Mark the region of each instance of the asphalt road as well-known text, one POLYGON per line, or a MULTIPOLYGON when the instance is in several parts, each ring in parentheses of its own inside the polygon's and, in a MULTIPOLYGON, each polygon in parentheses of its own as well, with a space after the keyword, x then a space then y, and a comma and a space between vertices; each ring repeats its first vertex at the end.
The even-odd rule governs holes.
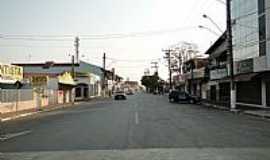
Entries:
POLYGON ((14 133, 20 135, 0 143, 0 158, 7 159, 23 159, 22 157, 31 159, 74 159, 74 156, 80 159, 96 159, 168 159, 214 159, 218 158, 222 159, 270 159, 270 121, 263 120, 245 115, 237 115, 229 112, 211 109, 199 105, 181 104, 175 104, 169 103, 166 96, 159 96, 141 93, 136 95, 131 96, 125 101, 117 101, 111 100, 88 102, 69 108, 40 114, 19 120, 7 122, 2 125, 6 134, 14 133))

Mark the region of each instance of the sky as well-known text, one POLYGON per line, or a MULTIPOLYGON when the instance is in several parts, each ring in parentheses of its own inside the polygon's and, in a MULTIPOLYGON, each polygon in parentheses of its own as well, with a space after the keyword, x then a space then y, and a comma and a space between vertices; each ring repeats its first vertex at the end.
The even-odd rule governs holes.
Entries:
POLYGON ((215 0, 45 0, 2 0, 0 7, 1 12, 0 17, 0 63, 28 62, 43 62, 47 61, 64 62, 70 62, 70 55, 74 53, 74 40, 73 36, 79 36, 80 40, 80 59, 97 65, 102 66, 102 58, 104 51, 108 58, 106 67, 108 69, 115 68, 117 74, 125 78, 132 80, 140 80, 146 67, 154 71, 151 67, 151 61, 158 60, 159 64, 159 74, 164 79, 168 78, 168 73, 165 64, 163 49, 182 41, 192 42, 198 44, 200 53, 204 53, 218 37, 206 30, 198 28, 198 25, 203 25, 221 34, 209 20, 201 17, 205 13, 214 20, 225 31, 226 18, 225 5, 215 0), (82 36, 88 35, 129 34, 132 33, 144 33, 140 36, 136 36, 108 39, 87 39, 82 36), (33 39, 6 39, 2 36, 23 35, 32 36, 33 39), (40 41, 36 40, 42 36, 47 36, 44 40, 40 41), (158 31, 163 31, 165 32, 154 34, 147 34, 158 31), (54 41, 50 40, 55 36, 60 40, 54 41))

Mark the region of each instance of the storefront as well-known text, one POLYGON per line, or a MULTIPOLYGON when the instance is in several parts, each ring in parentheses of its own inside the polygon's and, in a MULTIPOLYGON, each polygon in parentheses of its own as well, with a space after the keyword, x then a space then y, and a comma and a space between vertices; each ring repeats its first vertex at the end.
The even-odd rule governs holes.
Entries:
POLYGON ((75 92, 74 87, 75 89, 76 84, 72 77, 70 73, 66 72, 65 73, 59 76, 58 77, 58 90, 64 92, 62 93, 63 95, 63 103, 67 103, 74 102, 75 96, 74 97, 75 92))
POLYGON ((237 95, 236 100, 237 98, 237 102, 251 104, 255 104, 260 105, 262 104, 261 97, 261 81, 259 80, 253 80, 251 81, 245 81, 237 82, 236 86, 237 95))

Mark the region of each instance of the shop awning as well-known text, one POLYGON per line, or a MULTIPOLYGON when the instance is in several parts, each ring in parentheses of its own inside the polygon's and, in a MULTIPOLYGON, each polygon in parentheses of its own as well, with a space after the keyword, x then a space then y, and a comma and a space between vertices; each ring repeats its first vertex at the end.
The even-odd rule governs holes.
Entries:
POLYGON ((254 77, 260 73, 248 73, 246 74, 236 75, 234 78, 234 79, 236 82, 243 81, 248 81, 253 80, 254 77))
POLYGON ((266 80, 270 80, 270 72, 263 72, 258 74, 253 78, 263 79, 266 80))
POLYGON ((65 85, 76 86, 76 83, 74 82, 68 82, 62 81, 58 81, 59 84, 65 85))

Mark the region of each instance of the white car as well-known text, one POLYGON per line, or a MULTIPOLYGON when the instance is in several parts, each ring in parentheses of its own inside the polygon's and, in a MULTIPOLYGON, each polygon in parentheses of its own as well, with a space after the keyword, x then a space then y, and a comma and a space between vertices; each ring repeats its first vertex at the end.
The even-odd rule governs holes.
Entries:
POLYGON ((125 93, 123 92, 125 91, 116 91, 114 94, 114 99, 117 100, 126 100, 127 98, 125 93))

